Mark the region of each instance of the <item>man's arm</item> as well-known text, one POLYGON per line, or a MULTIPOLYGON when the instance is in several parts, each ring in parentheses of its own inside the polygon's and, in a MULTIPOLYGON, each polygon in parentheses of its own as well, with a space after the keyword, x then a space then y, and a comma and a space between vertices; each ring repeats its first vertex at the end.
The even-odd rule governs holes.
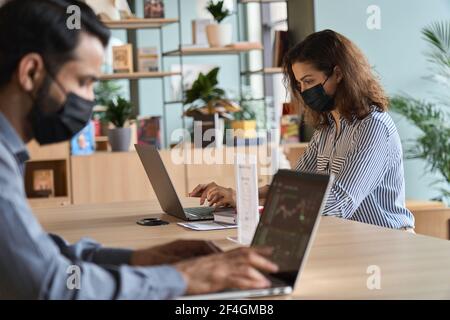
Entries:
MULTIPOLYGON (((83 261, 75 257, 67 257, 62 254, 49 236, 44 232, 32 213, 25 200, 18 194, 6 199, 0 195, 0 298, 9 299, 169 299, 185 294, 186 284, 181 274, 172 267, 168 266, 150 267, 139 267, 104 265, 100 266, 94 263, 83 261)), ((93 254, 93 260, 97 259, 93 254)))
POLYGON ((79 242, 72 244, 67 243, 64 239, 57 235, 53 234, 49 234, 54 243, 58 246, 60 252, 69 259, 74 259, 104 265, 129 265, 133 251, 128 249, 110 248, 105 248, 95 241, 91 239, 85 238, 81 239, 79 242))

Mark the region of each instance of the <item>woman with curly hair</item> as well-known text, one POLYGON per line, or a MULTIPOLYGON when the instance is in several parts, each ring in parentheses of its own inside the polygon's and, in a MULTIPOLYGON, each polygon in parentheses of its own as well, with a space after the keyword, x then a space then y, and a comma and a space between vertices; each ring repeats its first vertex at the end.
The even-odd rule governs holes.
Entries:
MULTIPOLYGON (((344 36, 331 30, 324 30, 310 35, 303 41, 291 49, 285 57, 284 71, 286 83, 293 99, 298 105, 307 122, 314 127, 315 131, 307 149, 298 162, 296 170, 329 174, 333 173, 335 178, 323 212, 324 215, 331 215, 385 227, 413 232, 414 228, 414 217, 405 206, 405 191, 401 142, 393 121, 387 112, 388 100, 378 80, 372 72, 369 62, 359 48, 344 36)), ((202 205, 207 199, 210 205, 221 206, 235 206, 235 193, 233 189, 221 187, 213 183, 197 186, 189 195, 201 197, 202 205)), ((260 198, 265 198, 268 190, 267 186, 258 189, 260 198)))

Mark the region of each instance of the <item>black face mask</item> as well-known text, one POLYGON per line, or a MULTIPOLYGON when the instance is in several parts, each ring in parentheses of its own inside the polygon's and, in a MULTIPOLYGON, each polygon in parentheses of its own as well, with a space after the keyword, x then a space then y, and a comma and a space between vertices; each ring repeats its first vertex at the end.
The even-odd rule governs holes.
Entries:
POLYGON ((335 104, 334 97, 327 95, 325 91, 323 86, 329 78, 329 76, 324 82, 301 92, 301 95, 306 105, 316 112, 327 112, 333 109, 335 104))
MULTIPOLYGON (((88 124, 91 118, 93 109, 95 105, 94 101, 87 100, 73 93, 66 93, 65 89, 55 80, 53 80, 61 89, 66 95, 66 100, 57 113, 49 113, 43 112, 43 104, 45 100, 43 96, 48 96, 48 92, 44 90, 40 90, 36 99, 30 115, 34 137, 40 145, 50 144, 70 140, 88 124)), ((49 90, 48 85, 43 88, 49 90)))

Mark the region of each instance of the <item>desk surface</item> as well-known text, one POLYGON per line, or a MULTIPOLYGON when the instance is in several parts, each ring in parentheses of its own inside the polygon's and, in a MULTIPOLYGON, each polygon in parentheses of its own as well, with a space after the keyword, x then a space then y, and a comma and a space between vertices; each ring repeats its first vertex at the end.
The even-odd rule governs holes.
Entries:
MULTIPOLYGON (((431 298, 450 299, 450 242, 432 238, 331 217, 323 217, 307 263, 293 295, 284 298, 289 299, 427 299, 431 298), (367 273, 368 266, 378 266, 381 273, 381 290, 369 290, 366 285, 370 274, 367 273)), ((37 217, 48 232, 57 233, 73 243, 83 237, 90 237, 107 246, 135 248, 141 248, 164 243, 180 238, 189 239, 207 239, 212 240, 224 249, 229 249, 235 245, 225 238, 236 235, 236 230, 226 230, 202 232, 184 229, 176 224, 177 219, 162 214, 158 202, 134 202, 103 205, 89 205, 35 210, 37 217), (137 219, 151 216, 160 217, 173 223, 167 226, 151 227, 143 227, 136 224, 137 219)), ((184 199, 185 206, 194 206, 198 204, 198 200, 184 199)))

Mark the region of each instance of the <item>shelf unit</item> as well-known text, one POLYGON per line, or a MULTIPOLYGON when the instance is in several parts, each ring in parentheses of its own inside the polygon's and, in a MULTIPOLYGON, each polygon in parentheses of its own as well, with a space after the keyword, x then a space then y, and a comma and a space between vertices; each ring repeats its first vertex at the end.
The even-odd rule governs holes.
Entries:
MULTIPOLYGON (((281 68, 274 68, 270 66, 263 65, 260 70, 244 71, 249 68, 243 67, 243 55, 253 51, 260 51, 264 60, 264 53, 263 38, 261 38, 260 45, 249 47, 240 48, 230 47, 221 48, 195 47, 184 45, 182 31, 182 18, 183 12, 181 4, 182 0, 173 0, 172 3, 176 4, 177 17, 166 18, 162 19, 152 19, 136 18, 127 20, 115 21, 105 21, 105 25, 113 30, 126 30, 127 34, 127 43, 132 43, 136 60, 137 44, 137 31, 143 29, 155 29, 159 30, 159 46, 161 55, 160 59, 161 71, 157 72, 138 72, 119 74, 103 74, 99 80, 129 80, 131 101, 138 109, 134 112, 139 115, 139 91, 138 80, 145 79, 158 78, 162 79, 162 88, 163 102, 162 115, 163 145, 167 147, 170 144, 167 119, 167 112, 173 112, 173 105, 183 105, 181 100, 166 99, 167 95, 166 89, 167 85, 165 79, 179 75, 182 88, 184 81, 184 77, 183 66, 185 57, 189 57, 211 55, 234 55, 238 56, 239 62, 239 71, 238 78, 239 92, 242 97, 243 93, 242 88, 246 77, 256 76, 255 75, 264 77, 262 91, 264 97, 266 95, 268 82, 266 77, 282 73, 281 68), (165 51, 164 44, 165 38, 163 32, 163 28, 169 25, 177 25, 178 29, 178 48, 173 50, 165 51), (170 72, 165 70, 166 65, 165 58, 172 58, 174 57, 179 58, 180 72, 170 72)), ((283 2, 287 0, 235 0, 236 10, 232 14, 236 16, 237 24, 238 41, 244 40, 246 36, 241 27, 241 14, 245 5, 252 3, 258 3, 262 6, 268 3, 283 2)), ((131 10, 136 13, 136 0, 128 0, 131 10)), ((186 120, 183 116, 182 121, 183 130, 186 129, 186 120)), ((265 110, 264 121, 267 122, 267 111, 265 110)), ((262 7, 261 8, 261 23, 262 21, 262 7)), ((258 98, 253 100, 263 100, 258 98)))
POLYGON ((164 56, 178 56, 182 55, 186 56, 201 55, 219 55, 236 54, 243 53, 255 50, 263 50, 263 47, 261 45, 247 48, 241 48, 241 49, 229 47, 219 48, 210 48, 212 47, 204 48, 182 48, 178 50, 169 51, 164 53, 164 56))
POLYGON ((99 80, 135 80, 153 78, 158 78, 169 77, 178 75, 182 75, 180 73, 176 72, 135 72, 131 73, 122 73, 108 74, 104 74, 100 76, 99 80))
POLYGON ((42 147, 33 141, 27 145, 30 155, 30 160, 26 163, 25 178, 25 189, 31 205, 35 207, 62 206, 71 204, 71 183, 70 150, 69 143, 67 142, 42 147), (46 198, 36 197, 34 196, 33 187, 33 172, 36 170, 52 170, 54 178, 54 196, 46 198))
POLYGON ((241 75, 246 75, 261 74, 265 74, 269 75, 276 74, 281 74, 283 71, 281 67, 268 67, 263 69, 252 71, 243 71, 242 70, 241 75))
POLYGON ((262 4, 267 3, 274 3, 287 2, 287 0, 239 0, 239 2, 244 4, 245 3, 258 3, 262 4))
POLYGON ((162 19, 156 19, 154 18, 150 19, 138 18, 131 19, 116 21, 102 21, 106 26, 111 29, 127 29, 131 30, 136 29, 149 29, 160 28, 167 25, 180 22, 178 19, 170 19, 166 18, 162 19))

